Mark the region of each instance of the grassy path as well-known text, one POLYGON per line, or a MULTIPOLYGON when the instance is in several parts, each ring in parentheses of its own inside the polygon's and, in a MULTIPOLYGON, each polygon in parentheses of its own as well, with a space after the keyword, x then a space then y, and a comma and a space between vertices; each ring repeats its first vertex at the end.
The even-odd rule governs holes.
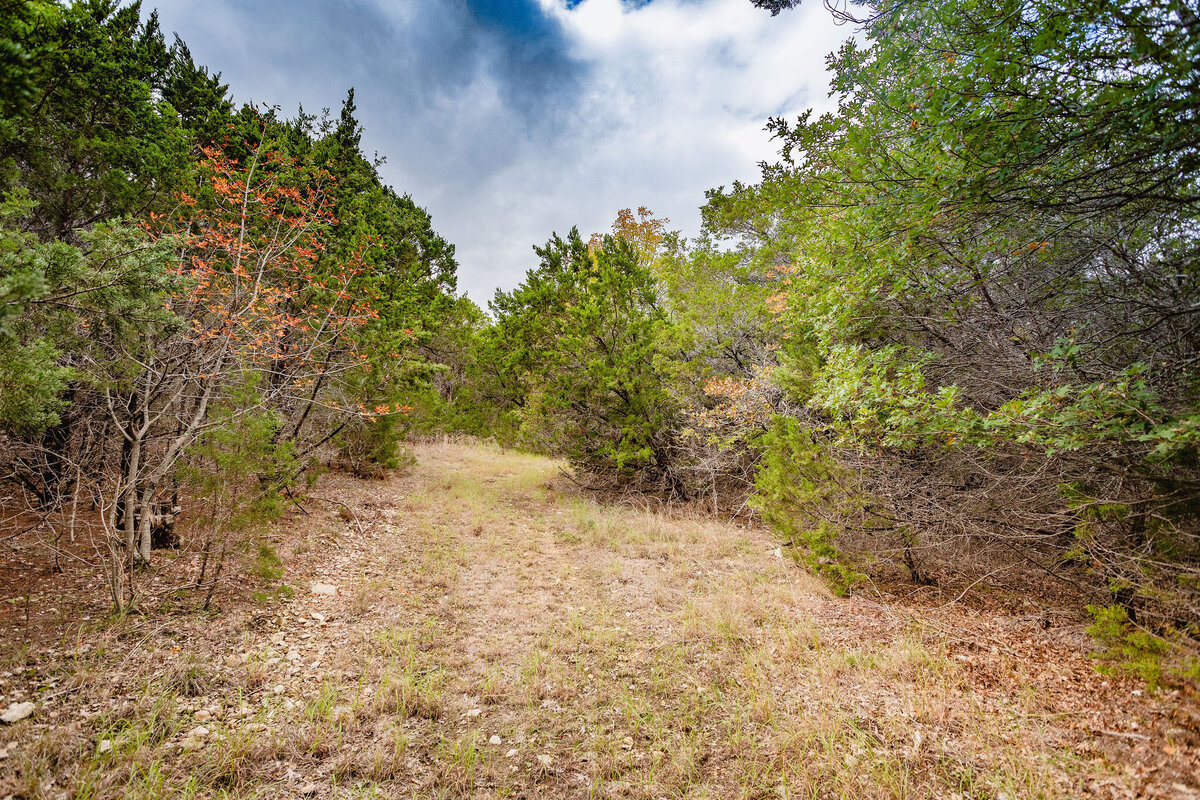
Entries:
MULTIPOLYGON (((1022 656, 1032 620, 1001 627, 952 607, 918 616, 863 599, 837 600, 784 557, 765 533, 716 521, 601 506, 575 493, 552 461, 467 444, 422 445, 413 474, 379 483, 337 479, 321 490, 332 502, 328 515, 296 519, 277 544, 297 594, 286 602, 227 615, 220 623, 183 619, 132 644, 129 631, 110 631, 54 674, 72 698, 56 721, 26 728, 29 740, 0 763, 15 768, 0 796, 154 797, 771 798, 1018 798, 1154 796, 1156 778, 1113 766, 1112 746, 1136 743, 1138 734, 1122 738, 1091 691, 1126 691, 1094 676, 1082 655, 1062 647, 1051 660, 1022 656), (118 689, 102 667, 120 651, 128 685, 118 689)), ((1165 777, 1161 795, 1186 797, 1193 787, 1165 777)))

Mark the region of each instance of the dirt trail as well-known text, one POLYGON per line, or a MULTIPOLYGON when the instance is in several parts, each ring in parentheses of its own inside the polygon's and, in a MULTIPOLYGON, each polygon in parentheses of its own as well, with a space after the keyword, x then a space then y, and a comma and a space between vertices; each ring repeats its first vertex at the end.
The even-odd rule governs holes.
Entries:
MULTIPOLYGON (((923 797, 968 798, 1196 796, 1196 733, 1179 725, 1177 697, 1128 699, 1136 686, 1097 676, 1089 665, 1077 626, 1044 630, 1042 617, 988 617, 954 606, 915 610, 863 599, 836 599, 783 555, 766 533, 717 521, 601 506, 575 492, 554 461, 473 445, 449 443, 417 447, 418 466, 406 477, 371 483, 334 475, 317 488, 327 513, 297 516, 279 530, 278 547, 295 597, 229 610, 218 622, 174 617, 170 625, 82 637, 38 667, 39 682, 65 688, 22 728, 24 742, 7 752, 16 728, 0 730, 0 769, 13 768, 0 796, 70 796, 83 786, 95 796, 416 797, 534 798, 923 797), (125 686, 103 677, 116 653, 124 666, 125 686)), ((9 674, 9 700, 21 694, 19 676, 9 674)))

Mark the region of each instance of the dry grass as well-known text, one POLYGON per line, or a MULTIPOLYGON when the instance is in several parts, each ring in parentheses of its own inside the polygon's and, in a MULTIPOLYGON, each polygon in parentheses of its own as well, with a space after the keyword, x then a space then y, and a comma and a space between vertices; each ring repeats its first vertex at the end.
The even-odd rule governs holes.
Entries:
POLYGON ((903 610, 860 600, 836 600, 757 531, 705 518, 601 505, 575 492, 553 461, 466 442, 417 446, 418 472, 382 483, 345 481, 338 491, 353 515, 333 510, 285 542, 287 568, 340 586, 337 598, 307 595, 215 622, 192 619, 189 642, 127 622, 82 637, 90 645, 86 657, 62 658, 47 667, 57 685, 72 686, 51 723, 42 715, 0 735, 24 741, 3 765, 13 770, 0 789, 17 797, 295 797, 302 789, 317 797, 774 798, 1039 798, 1121 795, 1138 781, 1068 721, 1077 718, 1030 685, 1029 670, 986 642, 964 651, 962 632, 924 624, 903 610))

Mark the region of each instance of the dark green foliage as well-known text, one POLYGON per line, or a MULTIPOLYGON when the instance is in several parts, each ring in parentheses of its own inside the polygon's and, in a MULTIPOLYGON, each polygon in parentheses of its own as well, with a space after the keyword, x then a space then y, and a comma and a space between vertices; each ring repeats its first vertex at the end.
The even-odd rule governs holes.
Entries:
POLYGON ((418 435, 450 431, 491 438, 509 446, 523 444, 519 434, 520 414, 512 398, 504 388, 500 376, 501 355, 504 345, 495 335, 491 321, 483 311, 468 298, 460 297, 455 300, 440 317, 436 327, 418 347, 433 366, 423 384, 418 385, 408 401, 415 409, 405 421, 407 430, 418 435))
POLYGON ((405 415, 390 414, 382 417, 351 420, 336 438, 341 463, 353 473, 361 477, 382 477, 385 471, 410 466, 413 460, 402 445, 410 423, 405 415))
POLYGON ((761 440, 763 454, 757 474, 752 502, 767 523, 782 536, 801 562, 827 579, 836 594, 845 594, 865 576, 853 566, 849 557, 839 549, 838 543, 844 516, 855 511, 855 498, 844 487, 851 477, 837 464, 829 450, 815 442, 812 432, 801 427, 796 420, 779 417, 772 428, 761 440))
POLYGON ((802 0, 751 0, 752 4, 759 8, 770 11, 772 16, 778 15, 781 11, 793 8, 799 5, 802 0))
POLYGON ((70 369, 57 363, 59 354, 52 344, 32 331, 26 314, 30 306, 46 297, 50 290, 47 278, 49 263, 56 258, 71 255, 51 246, 40 246, 32 236, 20 233, 12 220, 25 210, 25 204, 10 199, 0 211, 0 425, 22 431, 39 430, 58 421, 57 412, 62 409, 59 398, 71 373, 70 369))
POLYGON ((575 229, 565 239, 555 236, 537 250, 542 265, 528 273, 525 283, 510 293, 498 292, 491 306, 497 320, 491 350, 501 359, 495 372, 499 390, 523 409, 527 435, 547 448, 565 455, 583 472, 617 483, 636 482, 681 494, 686 492, 674 460, 680 408, 668 390, 673 365, 663 350, 671 329, 655 293, 653 275, 639 263, 638 253, 628 241, 607 235, 596 248, 589 248, 575 229))
POLYGON ((60 410, 66 405, 60 398, 72 373, 69 368, 59 366, 57 362, 59 354, 48 341, 41 339, 28 343, 21 343, 13 337, 0 337, 0 424, 18 432, 27 432, 41 430, 58 422, 60 410))
MULTIPOLYGON (((27 45, 28 29, 34 22, 36 13, 33 3, 23 0, 0 0, 0 77, 0 120, 7 120, 23 104, 27 103, 33 91, 33 81, 30 50, 27 45)), ((0 139, 11 133, 0 130, 0 139)))
POLYGON ((171 61, 161 90, 163 99, 176 112, 183 127, 194 135, 199 141, 207 143, 219 139, 233 112, 233 104, 228 95, 228 86, 220 82, 221 73, 210 73, 207 67, 195 64, 188 46, 177 36, 171 50, 171 61))
POLYGON ((5 171, 0 177, 0 192, 21 185, 35 203, 25 223, 44 240, 58 239, 77 244, 81 232, 97 222, 123 215, 141 216, 168 206, 191 162, 190 139, 175 109, 157 95, 166 93, 175 61, 152 14, 142 21, 139 3, 122 6, 112 0, 92 0, 66 5, 35 3, 21 43, 28 67, 27 101, 13 107, 0 125, 0 162, 5 171))
POLYGON ((354 101, 354 90, 352 86, 348 91, 342 107, 338 124, 333 136, 333 140, 339 151, 347 153, 357 153, 361 140, 361 128, 355 116, 357 108, 354 101))
POLYGON ((0 386, 4 387, 0 401, 0 426, 31 434, 57 424, 65 404, 61 397, 72 377, 83 377, 79 370, 99 355, 93 345, 138 335, 152 321, 165 319, 161 306, 169 257, 163 247, 149 244, 141 232, 122 225, 99 225, 79 237, 83 248, 56 241, 42 243, 32 234, 19 231, 19 222, 32 205, 18 192, 0 204, 0 386))

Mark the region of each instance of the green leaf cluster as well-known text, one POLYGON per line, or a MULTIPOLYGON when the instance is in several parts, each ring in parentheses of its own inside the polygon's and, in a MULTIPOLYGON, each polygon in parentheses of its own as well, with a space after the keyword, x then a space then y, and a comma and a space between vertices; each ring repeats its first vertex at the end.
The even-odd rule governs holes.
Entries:
POLYGON ((488 350, 496 355, 496 386, 521 408, 526 438, 565 456, 584 472, 625 482, 640 481, 681 491, 673 465, 673 447, 681 408, 669 391, 674 366, 665 349, 673 329, 658 299, 653 274, 639 260, 637 249, 624 238, 604 236, 598 247, 589 247, 574 228, 566 238, 555 236, 536 250, 542 264, 527 274, 525 282, 512 292, 498 292, 491 306, 497 322, 488 332, 488 350))

